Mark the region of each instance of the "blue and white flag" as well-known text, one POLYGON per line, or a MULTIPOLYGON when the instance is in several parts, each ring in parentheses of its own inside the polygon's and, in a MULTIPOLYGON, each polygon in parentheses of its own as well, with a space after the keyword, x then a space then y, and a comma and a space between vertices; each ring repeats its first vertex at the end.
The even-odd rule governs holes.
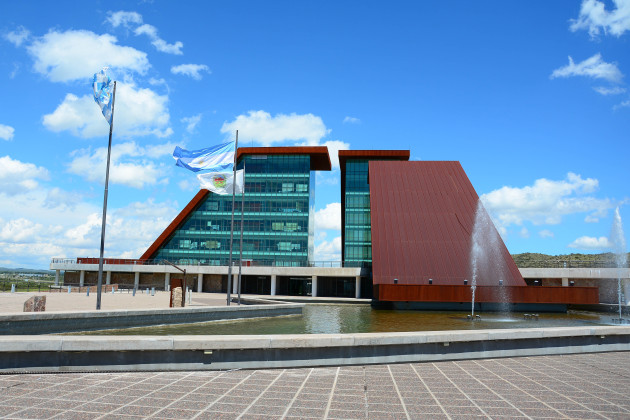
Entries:
POLYGON ((183 167, 195 172, 205 170, 215 172, 228 172, 233 169, 234 157, 234 142, 230 142, 206 148, 192 151, 183 149, 177 146, 173 153, 173 157, 176 161, 177 166, 183 167))
POLYGON ((244 170, 236 170, 236 182, 234 182, 234 172, 210 172, 196 175, 200 182, 200 188, 205 189, 220 195, 233 194, 233 188, 235 188, 234 194, 242 194, 244 187, 244 170))
POLYGON ((111 126, 112 120, 113 87, 112 81, 106 72, 106 67, 99 72, 94 74, 93 81, 93 87, 94 99, 101 109, 103 116, 111 126))

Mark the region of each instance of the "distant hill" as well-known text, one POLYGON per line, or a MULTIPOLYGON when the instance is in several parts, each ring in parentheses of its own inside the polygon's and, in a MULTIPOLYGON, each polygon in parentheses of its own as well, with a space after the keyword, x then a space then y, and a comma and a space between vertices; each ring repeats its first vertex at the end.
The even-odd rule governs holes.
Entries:
MULTIPOLYGON (((585 254, 577 253, 558 255, 550 255, 538 253, 531 253, 513 254, 512 256, 517 266, 521 268, 536 267, 543 267, 547 266, 551 267, 557 265, 559 261, 591 263, 593 267, 609 265, 613 262, 615 258, 614 254, 610 253, 592 254, 585 254)), ((630 261, 630 252, 628 255, 628 261, 630 261)), ((587 266, 590 264, 585 264, 583 265, 587 266)))
POLYGON ((40 274, 55 275, 55 270, 39 269, 16 268, 10 268, 0 267, 0 272, 21 273, 40 274))

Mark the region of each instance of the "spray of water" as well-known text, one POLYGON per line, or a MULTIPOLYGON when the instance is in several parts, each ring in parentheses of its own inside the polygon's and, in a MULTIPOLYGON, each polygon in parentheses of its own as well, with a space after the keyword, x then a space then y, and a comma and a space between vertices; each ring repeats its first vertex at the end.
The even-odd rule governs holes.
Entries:
POLYGON ((615 264, 617 268, 618 303, 619 319, 622 320, 622 271, 627 265, 627 249, 619 207, 617 207, 615 211, 613 223, 610 236, 610 240, 615 256, 615 264))
MULTIPOLYGON (((493 279, 499 286, 499 280, 504 278, 507 271, 503 259, 501 252, 501 240, 495 227, 491 219, 483 206, 482 202, 479 200, 477 204, 473 229, 470 256, 470 265, 472 273, 472 281, 471 285, 472 295, 472 308, 471 312, 474 320, 475 294, 478 280, 483 277, 487 277, 491 275, 499 275, 499 278, 493 279)), ((509 303, 509 297, 503 292, 501 302, 503 311, 507 311, 509 303)))

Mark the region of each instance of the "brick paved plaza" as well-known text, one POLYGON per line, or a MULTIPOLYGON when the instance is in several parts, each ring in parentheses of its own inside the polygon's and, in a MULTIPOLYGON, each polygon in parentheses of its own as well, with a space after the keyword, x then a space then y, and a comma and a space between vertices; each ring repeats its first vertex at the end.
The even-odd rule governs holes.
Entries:
POLYGON ((630 419, 630 352, 550 356, 428 363, 324 368, 209 372, 97 373, 1 375, 0 380, 0 417, 15 419, 257 419, 302 418, 357 419, 408 419, 529 418, 630 419))

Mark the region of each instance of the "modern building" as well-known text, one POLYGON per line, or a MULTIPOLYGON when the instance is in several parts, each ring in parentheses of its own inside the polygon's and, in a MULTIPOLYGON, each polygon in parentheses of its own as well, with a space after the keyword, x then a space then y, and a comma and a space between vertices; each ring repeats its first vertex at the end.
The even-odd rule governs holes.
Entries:
MULTIPOLYGON (((242 259, 245 265, 257 265, 291 267, 308 266, 312 260, 314 245, 314 213, 315 183, 314 170, 330 171, 331 167, 327 147, 304 147, 248 148, 238 148, 237 169, 245 169, 245 194, 239 195, 234 204, 234 232, 239 235, 243 218, 243 242, 242 259)), ((230 241, 237 245, 231 259, 239 261, 240 255, 240 237, 231 238, 233 195, 219 195, 201 189, 188 205, 141 257, 146 260, 167 260, 179 265, 207 265, 218 266, 227 265, 230 258, 230 241)))
MULTIPOLYGON (((237 151, 238 168, 245 168, 245 194, 237 196, 234 206, 233 266, 242 263, 242 292, 254 294, 372 298, 380 302, 416 303, 425 308, 456 308, 471 301, 473 273, 470 258, 473 231, 479 198, 459 162, 409 161, 409 150, 339 151, 341 178, 342 259, 338 262, 318 262, 313 257, 315 172, 332 170, 327 147, 294 147, 244 148, 237 151), (239 254, 241 216, 243 220, 243 255, 239 254)), ((106 282, 131 284, 135 287, 168 285, 171 275, 180 275, 171 263, 182 267, 197 279, 186 283, 196 291, 226 292, 232 219, 232 196, 220 196, 202 189, 138 260, 105 260, 106 282)), ((569 303, 595 303, 599 302, 597 287, 585 287, 563 280, 559 286, 541 287, 528 286, 501 239, 492 226, 496 244, 492 262, 478 271, 476 301, 489 306, 506 296, 514 304, 562 307, 569 303)), ((98 259, 80 258, 75 260, 53 260, 51 268, 66 271, 65 282, 95 284, 98 259)))

